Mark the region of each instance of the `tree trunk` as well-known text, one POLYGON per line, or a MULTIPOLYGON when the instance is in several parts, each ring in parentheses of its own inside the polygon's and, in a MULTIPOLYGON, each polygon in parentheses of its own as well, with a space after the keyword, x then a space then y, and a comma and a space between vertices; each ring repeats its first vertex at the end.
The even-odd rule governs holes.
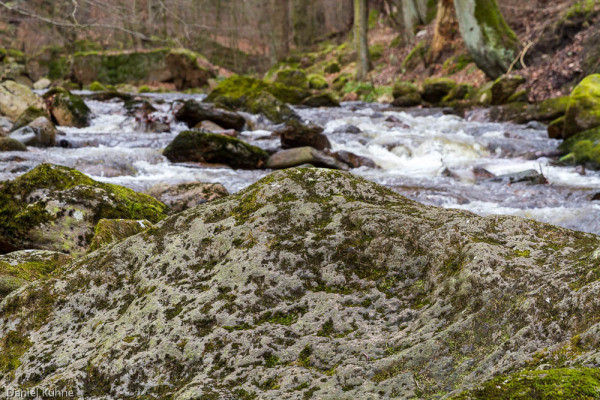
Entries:
POLYGON ((270 31, 270 51, 271 61, 274 63, 281 60, 289 54, 289 15, 289 0, 270 0, 271 19, 272 23, 270 31))
POLYGON ((402 13, 404 20, 404 26, 407 39, 411 41, 414 36, 417 26, 421 25, 425 25, 432 21, 435 17, 436 0, 401 0, 402 13))
POLYGON ((494 79, 505 73, 519 53, 519 41, 515 34, 505 21, 498 7, 496 0, 455 0, 455 6, 461 34, 469 51, 475 62, 488 76, 494 79))
POLYGON ((444 51, 449 47, 449 43, 454 40, 458 31, 458 23, 454 6, 454 0, 439 0, 434 30, 434 35, 430 49, 429 60, 430 63, 436 62, 444 51))
POLYGON ((368 36, 367 38, 368 30, 368 9, 367 0, 354 0, 354 7, 355 19, 354 28, 355 42, 357 54, 356 71, 356 79, 359 81, 363 81, 366 79, 369 69, 368 36))

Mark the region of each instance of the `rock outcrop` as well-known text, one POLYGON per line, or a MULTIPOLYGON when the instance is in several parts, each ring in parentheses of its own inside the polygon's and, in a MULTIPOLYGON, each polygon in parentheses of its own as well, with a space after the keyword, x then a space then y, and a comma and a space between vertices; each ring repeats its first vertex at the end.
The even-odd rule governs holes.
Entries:
POLYGON ((384 188, 347 173, 315 169, 293 169, 276 172, 235 195, 179 213, 147 231, 83 257, 52 278, 34 283, 8 296, 0 304, 0 388, 33 387, 74 390, 80 398, 151 398, 370 399, 451 397, 480 386, 499 391, 509 382, 531 382, 528 387, 550 381, 564 393, 573 393, 578 378, 588 378, 597 394, 598 378, 589 368, 600 365, 599 237, 515 217, 498 216, 480 217, 468 212, 421 205, 384 188), (494 382, 496 376, 510 374, 515 378, 494 382))

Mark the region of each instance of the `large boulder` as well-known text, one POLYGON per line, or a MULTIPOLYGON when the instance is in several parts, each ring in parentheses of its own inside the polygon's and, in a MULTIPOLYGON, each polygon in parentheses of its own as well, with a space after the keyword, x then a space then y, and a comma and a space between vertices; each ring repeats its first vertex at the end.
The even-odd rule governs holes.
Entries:
POLYGON ((0 115, 5 116, 13 121, 17 120, 31 105, 42 110, 45 106, 43 100, 29 89, 28 87, 12 81, 0 82, 0 115))
POLYGON ((263 150, 255 146, 250 145, 238 139, 224 135, 195 131, 184 131, 179 134, 168 146, 163 153, 171 162, 200 162, 221 164, 225 164, 234 168, 247 169, 253 169, 263 167, 269 155, 263 150))
POLYGON ((70 263, 72 259, 70 256, 63 253, 41 250, 24 250, 14 252, 0 256, 0 301, 8 294, 26 284, 36 280, 46 278, 56 270, 70 263))
POLYGON ((18 141, 28 146, 39 147, 50 147, 55 146, 57 132, 51 121, 50 122, 46 116, 40 116, 25 126, 10 133, 9 137, 18 141))
POLYGON ((202 104, 192 100, 188 100, 183 105, 176 113, 175 115, 177 119, 186 123, 190 128, 195 126, 202 121, 211 121, 226 129, 233 129, 239 131, 243 129, 246 123, 244 117, 237 113, 214 107, 207 104, 202 104))
POLYGON ((215 77, 212 65, 201 55, 185 49, 177 49, 163 48, 147 51, 99 52, 92 51, 76 53, 73 57, 72 73, 77 82, 86 85, 96 81, 105 84, 163 82, 173 82, 178 90, 201 87, 208 85, 208 80, 215 77))
POLYGON ((387 189, 344 172, 309 168, 278 171, 235 195, 176 214, 152 229, 84 256, 53 277, 27 286, 0 301, 0 388, 32 387, 74 390, 79 398, 169 398, 174 400, 212 398, 303 399, 369 399, 450 397, 478 387, 489 388, 495 396, 478 398, 518 398, 522 392, 544 400, 581 397, 553 397, 551 393, 598 393, 597 367, 600 359, 598 260, 600 237, 515 217, 501 216, 480 217, 465 211, 441 209, 416 203, 387 189))
POLYGON ((577 133, 585 131, 595 127, 600 126, 600 74, 595 74, 587 77, 578 84, 570 95, 570 99, 566 113, 564 123, 564 127, 562 135, 564 139, 571 137, 577 133))
POLYGON ((53 88, 44 94, 44 98, 50 105, 50 111, 53 118, 59 126, 65 126, 82 128, 88 126, 91 116, 91 111, 81 97, 74 95, 68 90, 61 88, 53 88))
POLYGON ((427 78, 423 83, 423 89, 422 87, 421 97, 426 101, 433 104, 437 104, 441 102, 450 92, 456 85, 455 81, 449 78, 427 78))
POLYGON ((600 169, 600 127, 599 127, 583 132, 581 132, 570 137, 561 144, 560 149, 565 155, 564 161, 572 161, 577 164, 581 164, 585 165, 589 168, 596 169, 600 169))
POLYGON ((166 206, 148 195, 137 193, 130 189, 115 185, 97 182, 85 175, 71 168, 48 164, 42 164, 29 172, 11 181, 0 182, 0 253, 31 248, 66 252, 76 255, 84 253, 89 245, 96 223, 103 218, 147 219, 153 222, 157 222, 166 216, 166 206))
POLYGON ((419 105, 423 102, 418 88, 413 84, 409 82, 399 81, 394 84, 393 90, 393 96, 394 98, 393 105, 397 107, 411 107, 419 105))
POLYGON ((147 193, 167 205, 174 212, 180 212, 206 202, 222 198, 230 194, 222 184, 216 183, 194 182, 187 182, 185 183, 171 185, 164 183, 157 184, 148 189, 147 193))
POLYGON ((326 135, 323 134, 324 128, 312 123, 306 124, 296 121, 290 121, 284 126, 273 133, 280 137, 281 147, 285 149, 308 146, 312 147, 318 150, 322 150, 331 148, 331 144, 326 135))
POLYGON ((504 75, 499 78, 495 80, 491 88, 491 96, 492 94, 491 103, 493 105, 499 105, 507 103, 510 98, 516 91, 519 86, 525 82, 525 80, 522 76, 516 75, 504 75))

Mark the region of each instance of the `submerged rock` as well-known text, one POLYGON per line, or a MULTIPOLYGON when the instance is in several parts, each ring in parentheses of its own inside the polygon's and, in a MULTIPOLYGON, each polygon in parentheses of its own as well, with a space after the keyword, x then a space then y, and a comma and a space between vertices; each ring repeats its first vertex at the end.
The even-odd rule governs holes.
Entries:
POLYGON ((71 388, 80 397, 128 398, 154 397, 175 399, 244 397, 266 399, 297 398, 421 398, 425 392, 450 397, 482 385, 512 393, 495 377, 540 368, 537 379, 551 379, 557 392, 572 390, 574 379, 555 379, 558 375, 587 377, 600 361, 598 258, 600 237, 515 217, 501 216, 480 217, 465 211, 441 209, 418 204, 387 189, 347 173, 310 168, 278 171, 235 195, 173 215, 154 228, 79 259, 51 279, 40 281, 8 296, 0 305, 0 386, 4 388, 29 387, 71 388))
POLYGON ((0 301, 11 292, 18 289, 26 284, 39 279, 46 278, 57 269, 70 263, 72 259, 70 256, 63 253, 41 250, 25 250, 14 252, 0 256, 0 301))
POLYGON ((183 131, 169 145, 164 151, 163 155, 173 162, 187 162, 185 161, 225 164, 234 168, 249 169, 262 168, 268 158, 268 153, 257 147, 246 143, 238 139, 224 135, 194 131, 183 131))
POLYGON ((171 185, 163 183, 155 185, 148 190, 147 193, 167 205, 172 211, 177 213, 204 203, 224 197, 229 195, 228 191, 223 185, 216 183, 194 182, 188 182, 184 183, 171 185))
POLYGON ((147 219, 153 222, 157 222, 166 216, 167 207, 151 197, 120 186, 97 182, 74 169, 50 164, 42 164, 31 171, 11 181, 0 182, 0 252, 4 252, 32 248, 66 252, 75 255, 84 253, 88 248, 96 223, 103 218, 147 219))
POLYGON ((112 243, 117 242, 144 231, 150 228, 152 225, 149 221, 145 220, 110 219, 101 219, 96 226, 94 230, 94 235, 88 250, 90 252, 97 250, 112 243))

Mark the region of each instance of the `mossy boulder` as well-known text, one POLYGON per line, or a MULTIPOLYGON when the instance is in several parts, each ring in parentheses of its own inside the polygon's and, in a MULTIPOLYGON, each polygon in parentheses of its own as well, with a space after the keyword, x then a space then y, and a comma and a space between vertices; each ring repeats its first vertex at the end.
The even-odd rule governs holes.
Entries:
POLYGON ((419 105, 423 102, 418 87, 412 83, 404 81, 397 81, 394 86, 392 94, 394 98, 393 105, 397 107, 411 107, 419 105))
POLYGON ((584 164, 591 168, 597 169, 600 168, 600 127, 598 127, 587 131, 579 133, 567 139, 561 144, 560 149, 566 156, 564 158, 565 161, 571 161, 577 164, 584 164))
POLYGON ((587 77, 580 82, 571 93, 569 102, 565 117, 563 134, 563 138, 569 138, 577 133, 585 131, 595 127, 600 126, 600 74, 594 74, 587 77))
POLYGON ((91 91, 98 92, 105 91, 106 89, 106 87, 99 82, 97 81, 93 81, 89 86, 89 90, 91 91))
POLYGON ((39 109, 44 109, 45 107, 43 100, 29 89, 28 87, 12 81, 5 81, 0 83, 0 116, 5 116, 12 121, 16 120, 30 107, 35 107, 39 109))
POLYGON ((178 213, 147 231, 84 256, 56 274, 13 293, 0 302, 0 387, 68 387, 87 397, 109 398, 138 397, 180 399, 254 397, 267 400, 286 398, 344 399, 453 397, 479 387, 500 398, 517 398, 521 394, 588 396, 597 386, 597 361, 600 356, 598 261, 599 237, 511 216, 481 217, 465 211, 425 206, 350 173, 313 168, 296 168, 275 172, 237 194, 178 213))
POLYGON ((288 118, 297 118, 296 114, 284 104, 299 104, 305 99, 311 95, 310 91, 300 88, 288 86, 275 82, 271 83, 266 81, 253 78, 235 75, 223 81, 213 90, 204 101, 217 104, 232 109, 240 109, 255 113, 262 113, 274 122, 279 123, 284 121, 288 118))
POLYGON ((147 82, 173 82, 178 90, 207 86, 208 80, 215 77, 212 65, 200 54, 184 49, 163 48, 145 51, 102 52, 92 51, 75 53, 73 57, 72 73, 76 81, 84 85, 88 85, 95 81, 105 84, 131 83, 140 84, 147 82))
POLYGON ((423 83, 423 85, 421 93, 421 97, 426 101, 432 104, 439 104, 450 92, 456 85, 455 81, 449 78, 427 78, 423 83))
POLYGON ((68 90, 61 88, 53 88, 44 94, 44 99, 48 102, 52 118, 56 121, 57 125, 63 126, 83 128, 88 126, 91 116, 91 111, 80 96, 74 95, 68 90))
POLYGON ((54 271, 69 264, 72 260, 70 256, 63 253, 41 250, 24 250, 14 252, 0 256, 0 301, 13 291, 18 289, 28 283, 49 277, 54 271))
POLYGON ((326 79, 322 75, 318 74, 310 74, 307 78, 309 82, 309 87, 312 89, 320 90, 325 89, 329 87, 329 85, 326 79))
POLYGON ((332 61, 325 65, 324 70, 323 68, 324 73, 329 74, 333 74, 341 72, 341 68, 339 63, 335 61, 332 61))
POLYGON ((344 74, 346 73, 342 74, 341 74, 333 80, 332 85, 333 89, 339 91, 343 89, 350 82, 352 78, 350 74, 344 74))
POLYGON ((492 121, 505 122, 526 123, 532 121, 536 121, 549 123, 552 121, 565 115, 570 100, 568 96, 545 100, 537 103, 531 104, 523 102, 519 103, 514 103, 498 106, 489 107, 489 117, 492 121))
POLYGON ((166 217, 167 207, 148 195, 137 193, 130 189, 115 185, 97 182, 74 169, 50 164, 41 164, 29 172, 11 181, 0 182, 0 253, 31 248, 66 252, 75 255, 85 253, 93 235, 93 230, 98 221, 103 218, 147 219, 154 223, 166 217))
POLYGON ((222 184, 216 183, 194 182, 188 182, 184 183, 169 185, 171 184, 161 183, 153 186, 147 190, 148 194, 154 197, 170 207, 173 212, 180 212, 204 203, 222 198, 229 195, 228 191, 222 184))
POLYGON ((442 100, 443 103, 449 103, 470 98, 474 94, 475 90, 472 85, 466 84, 457 84, 442 100))
POLYGON ((299 69, 291 68, 286 68, 277 72, 275 78, 275 82, 288 86, 296 87, 305 89, 309 89, 309 82, 306 74, 303 70, 299 69))
POLYGON ((250 145, 238 139, 223 135, 196 131, 183 131, 169 145, 164 151, 163 155, 173 162, 201 162, 208 163, 225 164, 234 168, 247 169, 262 168, 268 158, 268 154, 263 150, 255 146, 250 145))
POLYGON ((499 78, 495 80, 491 88, 491 105, 499 105, 507 103, 509 99, 516 91, 519 86, 525 82, 525 80, 522 76, 516 75, 504 75, 499 78))
POLYGON ((129 237, 149 229, 152 225, 149 221, 145 220, 110 219, 101 219, 96 226, 94 230, 94 235, 91 241, 88 251, 91 252, 113 243, 123 240, 129 237))
POLYGON ((17 151, 27 151, 27 146, 21 142, 15 139, 8 137, 0 137, 0 152, 17 151))
POLYGON ((188 100, 183 105, 176 113, 175 116, 178 120, 185 122, 189 127, 193 127, 203 121, 210 121, 226 129, 233 129, 239 131, 243 129, 246 123, 244 117, 237 113, 214 107, 204 103, 199 103, 193 100, 188 100))
POLYGON ((309 107, 340 107, 339 101, 330 93, 319 93, 311 96, 303 100, 302 105, 309 107))

